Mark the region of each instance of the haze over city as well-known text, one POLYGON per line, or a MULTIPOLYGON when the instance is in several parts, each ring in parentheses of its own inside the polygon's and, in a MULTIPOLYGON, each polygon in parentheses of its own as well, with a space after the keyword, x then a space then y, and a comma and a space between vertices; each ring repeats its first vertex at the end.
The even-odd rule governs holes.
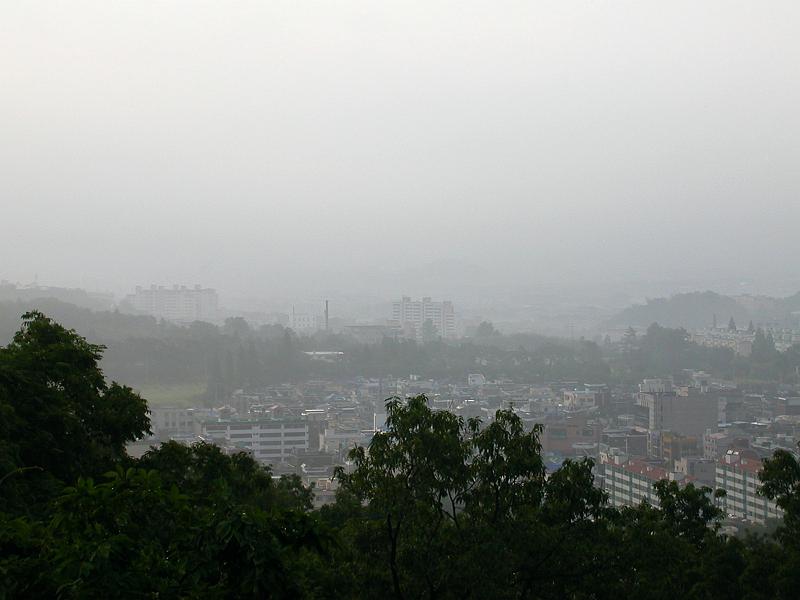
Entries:
POLYGON ((359 289, 390 298, 401 292, 392 279, 413 287, 415 272, 438 282, 436 293, 454 293, 478 284, 518 287, 585 282, 763 282, 756 291, 775 292, 783 281, 800 282, 795 224, 800 216, 796 139, 800 131, 800 79, 794 77, 800 45, 794 30, 800 11, 796 2, 771 2, 767 8, 746 2, 507 2, 502 7, 476 2, 384 3, 355 2, 117 3, 84 1, 42 6, 36 3, 6 4, 0 11, 0 112, 3 218, 0 222, 0 252, 5 279, 126 292, 137 284, 203 283, 235 296, 251 297, 359 289))

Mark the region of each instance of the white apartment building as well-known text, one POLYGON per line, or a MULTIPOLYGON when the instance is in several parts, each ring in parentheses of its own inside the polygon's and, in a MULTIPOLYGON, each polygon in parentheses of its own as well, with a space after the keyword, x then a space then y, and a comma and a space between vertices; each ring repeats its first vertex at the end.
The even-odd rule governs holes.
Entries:
POLYGON ((646 501, 653 506, 659 507, 659 500, 653 485, 660 480, 670 478, 670 473, 664 469, 640 460, 628 460, 628 456, 609 456, 601 455, 600 465, 602 477, 602 487, 608 494, 610 504, 615 507, 630 506, 638 506, 642 501, 646 501))
POLYGON ((255 459, 261 462, 272 464, 283 461, 296 451, 309 451, 309 423, 299 420, 267 419, 234 419, 232 420, 208 420, 200 424, 200 435, 214 442, 223 442, 227 445, 232 445, 251 450, 255 459))
POLYGON ((718 329, 712 329, 693 332, 691 336, 691 341, 702 346, 716 348, 726 348, 732 350, 736 355, 743 356, 749 356, 752 351, 752 345, 754 334, 746 331, 732 331, 716 328, 718 329))
POLYGON ((438 335, 445 339, 451 339, 456 337, 456 323, 453 305, 450 301, 435 302, 429 297, 425 297, 421 300, 413 300, 405 295, 401 300, 393 303, 392 314, 392 324, 399 326, 410 331, 413 336, 420 342, 423 338, 423 328, 426 321, 430 321, 438 335))
MULTIPOLYGON (((717 502, 727 517, 762 524, 769 519, 781 519, 784 513, 774 502, 757 494, 760 483, 758 475, 762 467, 762 462, 753 451, 738 451, 730 450, 721 461, 716 462, 714 487, 725 490, 726 494, 717 502)), ((673 472, 640 460, 627 460, 626 456, 601 455, 599 475, 602 482, 602 488, 608 493, 610 504, 614 506, 635 506, 646 500, 653 506, 660 506, 653 486, 659 479, 677 480, 680 486, 691 482, 697 486, 703 485, 702 481, 683 472, 673 472)), ((701 460, 703 470, 710 461, 701 460)))
MULTIPOLYGON (((691 340, 696 344, 708 347, 723 348, 728 348, 741 356, 750 356, 752 348, 755 337, 755 332, 747 330, 736 330, 732 331, 725 328, 712 328, 695 331, 691 336, 691 340)), ((779 352, 784 352, 793 345, 800 343, 800 331, 793 329, 788 329, 777 327, 765 327, 763 333, 772 335, 775 347, 779 352)))
POLYGON ((756 523, 763 524, 769 519, 778 519, 783 517, 783 512, 774 502, 757 494, 760 484, 759 474, 762 468, 762 461, 754 452, 746 450, 729 450, 716 465, 716 487, 726 489, 726 494, 722 499, 722 508, 728 516, 756 523))
POLYGON ((148 288, 137 286, 134 293, 124 298, 124 303, 136 312, 179 323, 190 323, 194 321, 215 322, 218 318, 218 297, 215 290, 197 285, 192 288, 176 285, 171 287, 157 286, 153 285, 148 288))
POLYGON ((304 313, 297 313, 293 310, 290 316, 289 323, 289 328, 298 333, 312 333, 318 331, 320 328, 320 318, 316 315, 304 313))

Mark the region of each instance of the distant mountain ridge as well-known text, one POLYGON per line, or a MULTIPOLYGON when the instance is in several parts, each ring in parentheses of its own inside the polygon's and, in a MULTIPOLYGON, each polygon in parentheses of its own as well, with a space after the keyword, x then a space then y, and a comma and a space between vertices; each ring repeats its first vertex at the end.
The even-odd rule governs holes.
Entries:
POLYGON ((42 286, 34 284, 26 286, 21 286, 5 281, 0 281, 0 302, 21 302, 28 303, 51 299, 96 311, 111 310, 114 306, 114 298, 112 294, 92 292, 77 288, 68 288, 49 286, 42 286))
POLYGON ((668 327, 683 327, 687 329, 701 329, 711 327, 716 319, 717 326, 724 328, 732 317, 739 328, 745 328, 751 320, 756 324, 776 324, 786 327, 797 327, 799 319, 797 313, 800 309, 800 293, 784 298, 775 298, 764 296, 729 296, 710 291, 677 294, 668 298, 647 299, 645 304, 633 305, 623 310, 605 323, 606 327, 646 327, 653 323, 668 327))

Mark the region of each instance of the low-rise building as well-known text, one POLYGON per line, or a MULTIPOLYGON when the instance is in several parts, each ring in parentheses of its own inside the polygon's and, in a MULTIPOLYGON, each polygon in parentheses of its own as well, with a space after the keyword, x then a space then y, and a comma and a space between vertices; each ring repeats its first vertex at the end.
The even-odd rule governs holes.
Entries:
POLYGON ((212 442, 222 442, 242 448, 251 450, 255 459, 263 463, 279 463, 298 451, 307 452, 309 447, 309 430, 308 423, 302 420, 285 419, 245 418, 225 420, 221 419, 204 421, 199 424, 200 435, 212 442))
POLYGON ((684 474, 697 480, 698 483, 713 488, 715 484, 716 472, 716 461, 698 457, 684 457, 675 461, 675 472, 684 474))
POLYGON ((587 447, 592 446, 596 447, 600 442, 602 434, 602 429, 598 423, 592 422, 580 417, 570 417, 563 420, 545 423, 542 438, 542 443, 544 452, 558 453, 564 456, 583 456, 587 447))
POLYGON ((397 325, 363 324, 353 324, 343 326, 343 333, 347 334, 360 343, 367 344, 379 344, 385 339, 389 339, 396 340, 404 335, 403 328, 397 325))
POLYGON ((478 386, 486 384, 486 379, 484 375, 479 373, 470 373, 468 375, 467 386, 478 386))
POLYGON ((566 410, 577 412, 581 412, 590 410, 596 408, 597 404, 597 393, 595 390, 583 389, 578 389, 574 390, 565 390, 562 392, 563 396, 563 404, 566 410))
POLYGON ((602 443, 611 448, 616 448, 621 452, 633 458, 643 458, 647 457, 648 451, 648 434, 646 430, 634 427, 624 427, 620 428, 605 428, 602 434, 602 443))
POLYGON ((196 409, 192 408, 168 407, 152 407, 150 410, 150 418, 151 428, 154 436, 161 438, 178 434, 190 434, 194 432, 195 417, 196 409))
POLYGON ((790 416, 795 416, 800 415, 800 397, 777 397, 773 403, 774 407, 773 409, 775 416, 783 415, 790 416))
POLYGON ((661 455, 660 457, 670 465, 684 457, 695 456, 702 456, 701 443, 696 436, 686 436, 669 431, 661 432, 660 447, 661 455))

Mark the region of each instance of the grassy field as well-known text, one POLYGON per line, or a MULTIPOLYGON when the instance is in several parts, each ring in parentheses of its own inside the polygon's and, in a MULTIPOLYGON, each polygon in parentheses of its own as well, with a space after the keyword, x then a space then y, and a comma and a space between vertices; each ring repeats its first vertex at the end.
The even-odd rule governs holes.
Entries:
POLYGON ((182 407, 197 406, 201 405, 201 398, 206 390, 206 383, 189 383, 187 384, 153 385, 140 386, 136 388, 140 395, 147 400, 150 406, 157 407, 182 407))

